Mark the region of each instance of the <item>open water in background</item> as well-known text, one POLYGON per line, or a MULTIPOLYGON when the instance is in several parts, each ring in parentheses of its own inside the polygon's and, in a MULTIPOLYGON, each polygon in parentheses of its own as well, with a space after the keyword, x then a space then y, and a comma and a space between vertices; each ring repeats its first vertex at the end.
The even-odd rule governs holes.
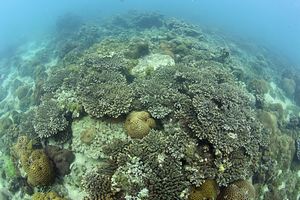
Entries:
POLYGON ((299 66, 300 60, 300 0, 228 0, 224 1, 216 0, 115 0, 46 0, 42 1, 38 0, 0 0, 0 51, 8 55, 16 46, 24 41, 40 37, 49 32, 55 23, 57 17, 69 12, 79 15, 86 18, 97 18, 99 21, 103 17, 126 12, 133 9, 142 10, 158 11, 166 15, 184 19, 196 23, 220 29, 227 33, 262 44, 278 53, 278 55, 286 56, 292 62, 299 66))

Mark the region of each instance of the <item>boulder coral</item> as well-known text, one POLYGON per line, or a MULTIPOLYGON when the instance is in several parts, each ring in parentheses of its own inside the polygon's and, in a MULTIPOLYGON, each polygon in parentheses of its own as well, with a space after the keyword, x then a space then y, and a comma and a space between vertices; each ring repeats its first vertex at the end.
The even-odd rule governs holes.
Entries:
POLYGON ((126 132, 131 138, 140 139, 147 135, 150 131, 151 129, 156 127, 156 123, 154 119, 152 118, 151 117, 149 113, 145 111, 132 111, 127 117, 125 123, 125 128, 126 132))
POLYGON ((27 181, 30 185, 35 186, 44 186, 49 185, 53 182, 55 177, 53 164, 52 163, 47 156, 44 151, 45 150, 34 150, 31 155, 28 161, 29 162, 31 162, 27 171, 27 175, 28 175, 27 181))
POLYGON ((218 194, 218 186, 215 180, 209 179, 208 179, 199 187, 193 187, 190 192, 188 199, 189 200, 204 200, 202 199, 212 200, 216 199, 218 194))
POLYGON ((220 195, 218 198, 218 200, 254 200, 255 198, 255 189, 252 184, 248 181, 244 180, 240 180, 232 183, 227 187, 224 190, 220 195))
POLYGON ((27 176, 27 182, 32 186, 45 186, 49 185, 53 183, 55 178, 54 166, 50 159, 48 157, 43 149, 34 149, 33 146, 33 141, 28 138, 29 137, 24 136, 20 136, 18 139, 17 143, 12 147, 11 152, 13 156, 20 160, 21 165, 24 171, 26 172, 27 176))

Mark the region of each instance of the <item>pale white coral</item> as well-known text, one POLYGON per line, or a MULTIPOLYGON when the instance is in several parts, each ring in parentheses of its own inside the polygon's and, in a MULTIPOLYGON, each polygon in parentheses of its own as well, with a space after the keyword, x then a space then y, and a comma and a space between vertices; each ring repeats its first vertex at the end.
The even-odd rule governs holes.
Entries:
POLYGON ((72 143, 72 150, 76 152, 82 153, 88 157, 95 159, 106 158, 106 155, 104 155, 103 150, 104 147, 110 144, 117 139, 125 140, 129 139, 123 129, 123 123, 117 123, 110 121, 104 121, 99 119, 95 119, 88 116, 72 123, 73 140, 72 143), (92 130, 94 135, 92 140, 88 143, 84 142, 83 135, 87 130, 92 130))

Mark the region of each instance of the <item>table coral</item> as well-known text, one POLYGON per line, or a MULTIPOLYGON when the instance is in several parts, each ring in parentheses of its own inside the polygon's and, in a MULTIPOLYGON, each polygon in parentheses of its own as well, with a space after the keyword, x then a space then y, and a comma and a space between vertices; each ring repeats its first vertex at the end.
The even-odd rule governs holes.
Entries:
POLYGON ((33 121, 35 131, 41 139, 42 138, 47 138, 57 134, 67 129, 69 123, 65 117, 64 112, 58 105, 55 100, 47 100, 42 102, 42 104, 37 107, 33 121))

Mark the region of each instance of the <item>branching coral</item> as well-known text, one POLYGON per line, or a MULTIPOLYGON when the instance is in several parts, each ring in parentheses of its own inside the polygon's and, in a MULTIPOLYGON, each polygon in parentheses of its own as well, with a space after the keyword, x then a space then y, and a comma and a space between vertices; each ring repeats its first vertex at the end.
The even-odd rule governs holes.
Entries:
POLYGON ((144 78, 136 79, 133 85, 135 98, 140 105, 138 105, 138 109, 146 109, 154 118, 161 119, 165 117, 174 113, 175 106, 185 101, 186 97, 184 94, 180 93, 177 86, 175 82, 174 76, 177 71, 173 69, 167 70, 169 69, 159 69, 155 71, 151 77, 145 80, 144 78))
POLYGON ((118 61, 112 59, 102 59, 98 60, 90 59, 92 60, 87 59, 84 64, 86 68, 85 74, 82 80, 79 85, 78 94, 82 102, 84 108, 87 113, 92 116, 99 118, 105 116, 114 117, 116 118, 123 114, 128 113, 130 108, 133 100, 133 94, 132 90, 127 83, 126 77, 121 72, 125 69, 118 61))
MULTIPOLYGON (((204 68, 199 71, 200 77, 203 76, 203 78, 187 85, 185 93, 190 97, 192 103, 186 107, 182 107, 176 111, 177 116, 186 127, 189 128, 193 137, 197 138, 199 145, 207 144, 209 151, 212 156, 211 163, 206 163, 206 167, 211 168, 212 171, 207 178, 216 178, 219 185, 225 185, 235 180, 249 177, 256 167, 255 161, 259 158, 259 149, 265 145, 265 139, 262 135, 262 125, 256 120, 255 115, 251 107, 252 105, 251 97, 241 85, 235 82, 233 77, 228 71, 220 69, 204 68)), ((199 167, 204 164, 198 163, 199 167)), ((208 168, 206 171, 210 171, 208 168)))
POLYGON ((104 172, 99 169, 95 169, 91 171, 86 173, 83 180, 82 181, 82 185, 85 191, 88 193, 89 197, 86 197, 86 199, 103 199, 107 200, 112 199, 116 194, 112 191, 111 184, 111 176, 103 173, 104 172))
POLYGON ((116 191, 124 191, 124 195, 129 198, 164 199, 177 199, 186 188, 188 184, 183 162, 186 148, 191 142, 187 136, 181 129, 174 127, 166 126, 164 131, 150 131, 150 133, 141 140, 135 140, 130 144, 127 145, 123 151, 119 152, 116 159, 118 167, 112 177, 112 188, 116 191))
POLYGON ((47 138, 65 130, 68 126, 68 122, 65 117, 63 111, 54 100, 47 100, 42 102, 42 104, 37 107, 33 121, 35 131, 41 139, 42 138, 47 138))

